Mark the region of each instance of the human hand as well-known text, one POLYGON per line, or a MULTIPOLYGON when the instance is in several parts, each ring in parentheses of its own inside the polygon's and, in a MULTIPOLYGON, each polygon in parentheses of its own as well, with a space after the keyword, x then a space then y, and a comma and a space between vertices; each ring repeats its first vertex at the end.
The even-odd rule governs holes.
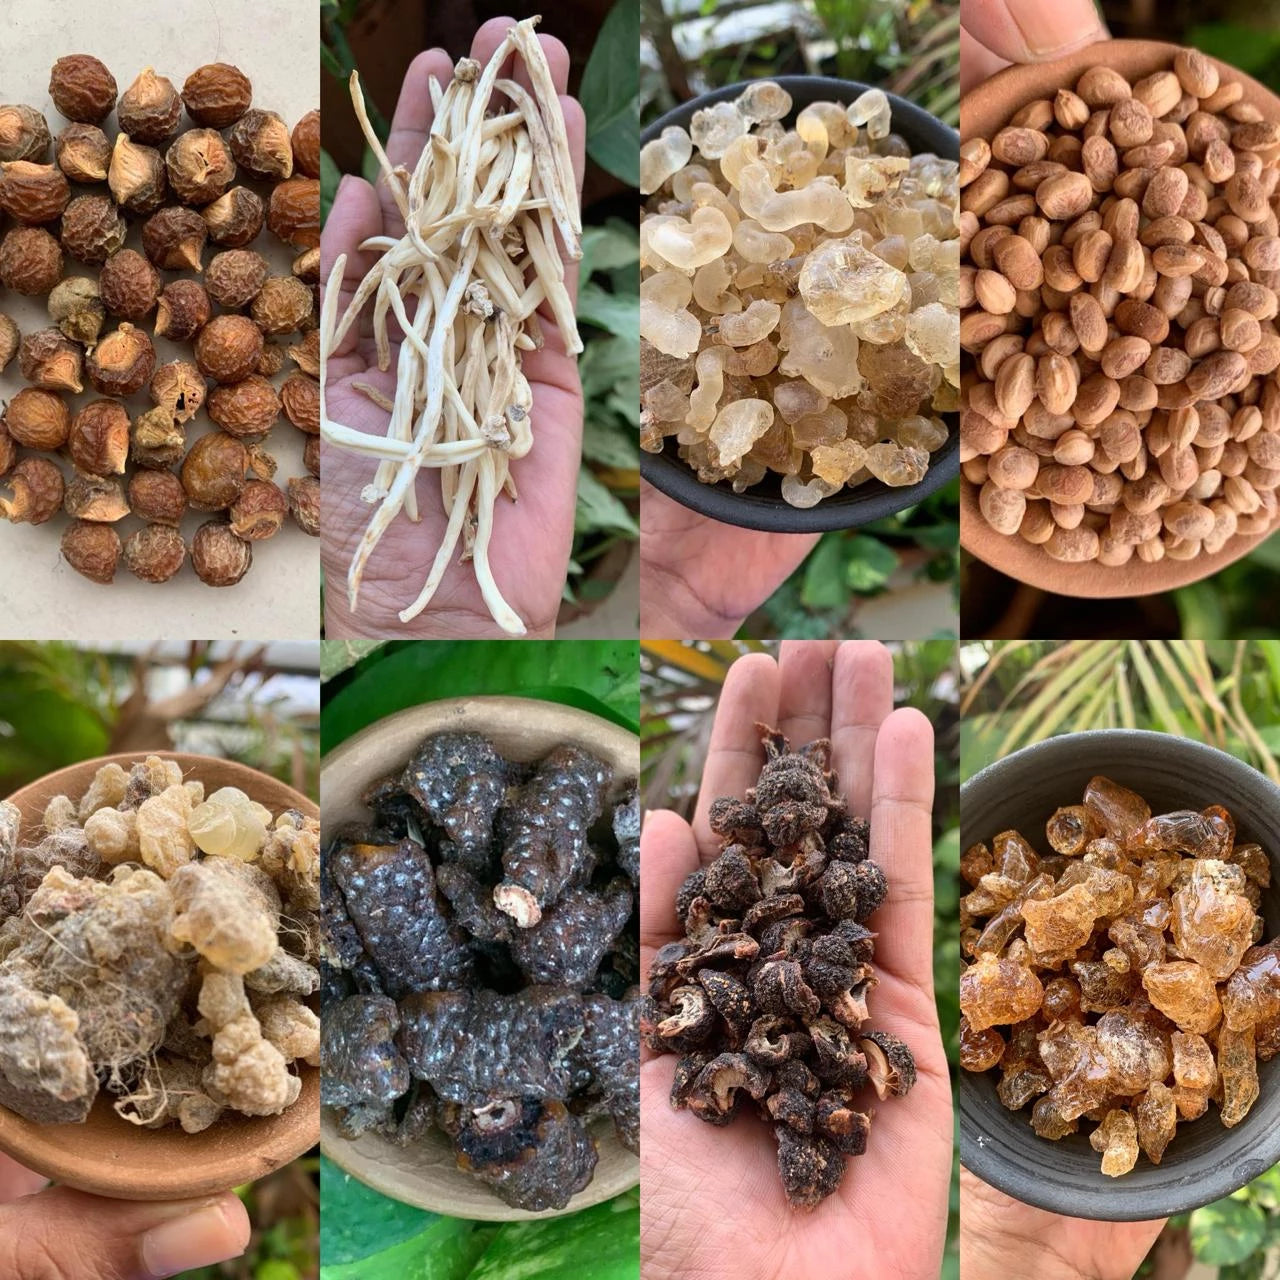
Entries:
POLYGON ((1035 1276, 1039 1280, 1130 1280, 1161 1232, 1166 1220, 1118 1223, 1073 1219, 1030 1206, 997 1191, 962 1167, 961 1174, 961 1267, 965 1280, 1005 1280, 1010 1276, 1035 1276))
POLYGON ((668 1106, 676 1059, 642 1050, 641 1269, 652 1280, 764 1280, 807 1275, 895 1276, 905 1280, 933 1280, 939 1273, 946 1230, 952 1127, 949 1077, 933 994, 931 812, 934 786, 932 725, 915 709, 893 710, 893 672, 890 654, 876 642, 783 642, 778 661, 759 653, 735 661, 720 696, 693 827, 668 810, 647 813, 642 829, 641 946, 645 973, 656 949, 682 935, 672 904, 686 875, 713 860, 719 849, 708 823, 708 808, 717 795, 743 795, 764 763, 755 722, 773 724, 797 746, 830 736, 833 761, 852 812, 871 819, 871 856, 886 870, 890 896, 869 922, 877 936, 875 964, 879 982, 870 997, 873 1024, 903 1038, 914 1054, 919 1078, 909 1097, 877 1107, 866 1154, 851 1160, 840 1188, 809 1215, 789 1208, 779 1179, 773 1137, 759 1119, 743 1116, 726 1128, 714 1128, 668 1106))
POLYGON ((645 482, 641 499, 641 636, 645 638, 700 639, 732 638, 747 615, 762 604, 796 569, 816 543, 819 535, 774 534, 745 529, 698 515, 645 482))
POLYGON ((0 1274, 7 1280, 48 1280, 52 1277, 72 1277, 76 1280, 157 1280, 242 1255, 250 1239, 250 1223, 244 1206, 232 1192, 193 1200, 162 1202, 124 1202, 97 1197, 63 1187, 48 1187, 46 1179, 0 1154, 0 1274))
POLYGON ((1107 37, 1106 30, 1092 0, 994 0, 964 0, 961 31, 961 88, 964 93, 1011 62, 1021 63, 1048 60, 1064 55, 1079 47, 1107 37))
MULTIPOLYGON (((402 515, 394 520, 367 564, 356 613, 348 609, 346 583, 352 556, 375 509, 361 499, 361 490, 374 478, 374 461, 326 443, 322 445, 323 490, 322 561, 326 577, 326 634, 330 637, 476 638, 505 636, 486 606, 470 566, 453 559, 427 610, 406 625, 397 616, 419 593, 447 524, 436 468, 422 468, 415 481, 421 521, 415 525, 402 515)), ((576 359, 567 353, 562 335, 545 304, 538 312, 546 345, 523 354, 523 371, 533 392, 533 449, 510 465, 520 501, 498 500, 489 559, 497 584, 534 639, 553 636, 571 551, 583 422, 583 400, 576 359)), ((359 282, 375 264, 378 254, 357 249, 367 237, 404 235, 404 222, 384 183, 375 188, 358 177, 343 178, 321 238, 325 273, 342 253, 348 255, 338 311, 341 315, 359 282)), ((400 330, 391 323, 391 363, 386 373, 379 370, 368 312, 326 360, 326 412, 331 419, 361 432, 385 436, 390 415, 352 386, 362 382, 393 398, 400 330)), ((453 62, 442 49, 419 54, 406 74, 385 149, 392 164, 413 169, 434 119, 428 78, 447 86, 453 75, 453 62)), ((565 95, 570 57, 559 39, 539 35, 563 109, 580 196, 585 160, 585 118, 577 101, 565 95)), ((486 65, 514 20, 501 17, 485 23, 475 34, 470 56, 486 65)), ((577 301, 578 266, 567 261, 564 278, 571 300, 577 301)), ((529 87, 522 64, 515 80, 529 87)))

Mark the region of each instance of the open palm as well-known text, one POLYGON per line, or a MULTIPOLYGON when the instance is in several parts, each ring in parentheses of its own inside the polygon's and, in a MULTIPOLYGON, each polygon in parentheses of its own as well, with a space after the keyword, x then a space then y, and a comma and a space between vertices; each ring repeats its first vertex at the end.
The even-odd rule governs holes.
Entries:
POLYGON ((915 1055, 919 1080, 907 1099, 890 1099, 875 1109, 867 1153, 852 1160, 839 1190, 809 1214, 789 1208, 778 1177, 775 1143, 765 1123, 743 1116, 726 1128, 711 1127, 668 1105, 676 1058, 645 1053, 642 1065, 642 1270, 648 1280, 768 1280, 803 1275, 888 1276, 924 1280, 938 1276, 945 1235, 952 1134, 949 1076, 933 997, 931 819, 933 784, 932 726, 914 709, 893 710, 892 659, 882 646, 869 642, 783 642, 777 664, 766 655, 750 654, 733 664, 721 694, 693 826, 666 810, 647 815, 642 833, 642 961, 645 972, 656 948, 682 935, 672 904, 682 879, 719 853, 707 820, 708 806, 717 795, 742 795, 764 764, 756 721, 778 727, 796 747, 822 736, 832 739, 833 761, 853 813, 871 816, 871 855, 887 872, 890 896, 869 922, 878 935, 875 960, 879 981, 870 998, 872 1024, 904 1039, 915 1055))
MULTIPOLYGON (((469 565, 452 562, 427 610, 406 625, 397 616, 419 593, 447 525, 436 471, 424 467, 416 481, 420 523, 397 516, 366 565, 356 613, 348 609, 346 581, 354 551, 375 508, 362 501, 361 492, 373 479, 376 462, 326 443, 323 447, 322 554, 326 580, 326 634, 331 638, 386 635, 461 638, 504 635, 486 607, 469 565)), ((519 501, 498 500, 489 558, 498 587, 534 637, 553 635, 571 550, 583 419, 583 401, 576 360, 568 354, 555 321, 545 309, 538 312, 546 342, 540 350, 524 353, 523 370, 533 392, 533 449, 510 466, 519 501)), ((326 411, 330 419, 362 432, 385 436, 390 415, 355 387, 361 382, 394 399, 399 329, 390 324, 391 360, 387 372, 379 371, 370 322, 352 328, 325 363, 326 411)), ((404 235, 404 222, 385 186, 344 177, 324 229, 321 246, 325 275, 340 255, 347 254, 340 312, 377 257, 357 248, 367 237, 404 235)), ((446 52, 436 48, 417 56, 406 75, 386 147, 392 165, 414 168, 433 120, 430 77, 447 86, 454 69, 446 52)), ((564 95, 569 66, 568 52, 555 37, 540 37, 563 108, 579 191, 584 167, 585 123, 580 104, 564 95)), ((475 35, 470 56, 486 64, 515 20, 502 17, 485 23, 475 35)), ((566 286, 576 302, 578 267, 566 263, 566 286)), ((515 80, 528 84, 522 65, 515 80)))

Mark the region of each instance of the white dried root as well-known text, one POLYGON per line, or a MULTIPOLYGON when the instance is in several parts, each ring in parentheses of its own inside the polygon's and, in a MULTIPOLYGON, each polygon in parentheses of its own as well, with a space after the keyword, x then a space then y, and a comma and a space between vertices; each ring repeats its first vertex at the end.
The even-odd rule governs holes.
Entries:
POLYGON ((358 287, 340 319, 337 302, 347 260, 339 256, 329 277, 321 317, 321 350, 326 359, 369 304, 381 370, 391 366, 388 324, 394 320, 402 332, 394 400, 359 384, 355 386, 392 415, 385 438, 367 435, 329 419, 321 390, 321 432, 326 442, 379 461, 364 497, 378 506, 348 567, 348 596, 354 612, 368 559, 399 512, 418 520, 415 483, 423 466, 439 469, 447 527, 420 593, 398 616, 407 623, 428 606, 460 542, 494 621, 511 635, 525 634, 525 625, 500 592, 489 561, 496 501, 503 494, 517 498, 508 466, 531 449, 531 389, 521 370, 520 353, 543 345, 537 310, 545 301, 570 355, 582 351, 561 257, 580 258, 581 220, 563 113, 531 18, 514 25, 483 71, 473 59, 461 59, 447 88, 433 87, 436 118, 413 174, 391 165, 368 122, 357 75, 350 80, 353 104, 388 189, 406 219, 403 238, 376 237, 360 246, 384 254, 358 287), (512 54, 523 62, 532 91, 498 75, 512 54))

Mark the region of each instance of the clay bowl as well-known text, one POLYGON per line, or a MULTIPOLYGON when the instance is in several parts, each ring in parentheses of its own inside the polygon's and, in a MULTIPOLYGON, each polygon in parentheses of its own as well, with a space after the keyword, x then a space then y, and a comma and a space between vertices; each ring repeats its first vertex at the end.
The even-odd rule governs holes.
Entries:
MULTIPOLYGON (((370 783, 402 770, 422 739, 443 731, 483 732, 505 758, 523 762, 537 760, 558 744, 573 743, 610 764, 615 772, 615 800, 621 798, 622 784, 639 776, 639 744, 635 734, 586 712, 568 706, 524 698, 503 696, 450 699, 426 704, 383 718, 327 753, 322 764, 323 825, 326 833, 366 823, 369 815, 360 798, 370 783)), ((457 1169, 450 1143, 437 1131, 411 1148, 400 1147, 380 1135, 368 1132, 355 1141, 343 1137, 327 1108, 321 1114, 321 1151, 346 1172, 388 1197, 444 1215, 471 1220, 509 1221, 558 1217, 595 1205, 637 1185, 640 1171, 637 1157, 620 1144, 607 1117, 590 1126, 600 1156, 591 1182, 562 1209, 534 1213, 509 1207, 481 1182, 457 1169)))
MULTIPOLYGON (((741 527, 779 533, 805 533, 859 527, 915 505, 959 475, 959 442, 953 415, 942 415, 953 427, 949 440, 931 456, 928 471, 917 485, 892 488, 873 478, 853 489, 845 489, 807 509, 795 508, 782 499, 780 478, 772 474, 742 494, 735 494, 728 480, 712 485, 701 483, 687 464, 679 458, 674 437, 667 440, 662 453, 641 452, 641 472, 646 480, 668 496, 702 515, 741 527)), ((892 129, 908 142, 914 152, 957 158, 959 141, 956 131, 917 105, 886 91, 892 109, 892 129)), ((820 99, 850 104, 871 85, 827 77, 786 75, 772 78, 792 96, 794 112, 783 122, 790 125, 801 108, 820 99)), ((741 82, 703 94, 665 114, 643 131, 642 144, 659 136, 664 128, 675 125, 688 130, 694 112, 717 102, 736 99, 750 83, 741 82)))
MULTIPOLYGON (((979 512, 977 487, 961 477, 961 546, 1007 576, 1044 590, 1072 597, 1101 598, 1140 596, 1171 590, 1209 577, 1251 551, 1271 533, 1233 537, 1220 552, 1187 561, 1165 559, 1150 565, 1135 557, 1126 565, 1110 568, 1093 563, 1062 563, 1018 536, 996 533, 979 512)), ((976 136, 991 138, 1020 108, 1065 86, 1072 87, 1087 68, 1097 65, 1111 66, 1131 81, 1170 67, 1179 46, 1147 39, 1097 42, 1055 61, 1011 66, 980 84, 961 100, 961 140, 976 136)), ((1254 79, 1212 58, 1224 77, 1237 80, 1244 86, 1243 101, 1256 107, 1267 119, 1280 119, 1280 98, 1254 79)))
MULTIPOLYGON (((1214 1103, 1200 1120, 1180 1123, 1158 1167, 1141 1154, 1132 1172, 1114 1179, 1100 1173, 1100 1157, 1082 1133, 1054 1142, 1036 1136, 1029 1123, 1029 1110, 1010 1112, 997 1099, 994 1074, 961 1072, 958 1101, 962 1163, 986 1182, 1026 1203, 1069 1217, 1115 1221, 1149 1220, 1184 1212, 1231 1194, 1280 1160, 1280 1057, 1259 1065, 1260 1096, 1244 1120, 1231 1129, 1223 1128, 1214 1103)), ((1192 740, 1152 732, 1109 730, 1060 736, 1019 751, 979 772, 961 787, 962 849, 1012 827, 1044 851, 1044 823, 1057 806, 1078 803, 1088 780, 1099 773, 1138 792, 1156 812, 1223 804, 1237 821, 1239 842, 1257 841, 1271 857, 1273 886, 1262 893, 1267 941, 1280 934, 1280 788, 1236 758, 1192 740)))
MULTIPOLYGON (((110 1097, 100 1096, 83 1124, 35 1125, 0 1106, 0 1151, 56 1181, 98 1195, 128 1200, 165 1200, 210 1195, 260 1178, 300 1156, 317 1143, 319 1127, 319 1070, 303 1065, 300 1098, 283 1115, 251 1118, 231 1113, 202 1133, 190 1136, 174 1125, 153 1131, 132 1125, 113 1113, 110 1097)), ((234 785, 276 813, 291 808, 318 818, 319 808, 305 796, 272 777, 235 762, 186 753, 160 752, 163 758, 178 762, 186 775, 203 780, 207 792, 234 785)), ((48 801, 57 794, 82 795, 100 766, 113 761, 127 767, 148 753, 132 752, 83 761, 45 776, 7 797, 23 812, 23 837, 35 834, 48 801)))

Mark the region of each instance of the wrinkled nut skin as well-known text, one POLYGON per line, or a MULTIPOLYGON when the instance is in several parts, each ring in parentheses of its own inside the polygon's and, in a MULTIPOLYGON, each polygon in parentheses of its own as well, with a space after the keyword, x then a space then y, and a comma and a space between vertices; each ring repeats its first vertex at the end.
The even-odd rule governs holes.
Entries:
POLYGON ((265 378, 272 378, 281 372, 285 363, 285 353, 278 344, 270 343, 265 343, 255 371, 259 375, 265 378))
POLYGON ((155 469, 167 469, 180 463, 185 455, 186 447, 185 433, 168 412, 161 406, 156 406, 140 415, 134 423, 130 453, 133 461, 140 467, 155 469))
POLYGON ((321 263, 321 254, 318 248, 304 250, 292 263, 292 271, 294 275, 305 283, 313 286, 319 284, 321 263))
POLYGON ((48 308, 50 317, 65 336, 89 349, 94 346, 105 322, 105 311, 96 281, 83 277, 71 277, 60 282, 49 295, 48 308))
POLYGON ((57 465, 48 458, 32 456, 21 459, 6 478, 5 483, 14 496, 8 500, 0 498, 0 513, 13 523, 43 524, 62 509, 65 492, 63 473, 57 465))
POLYGON ((9 433, 2 420, 0 420, 0 477, 7 475, 15 465, 18 455, 18 446, 9 433))
POLYGON ((61 538, 61 550, 64 560, 78 573, 93 582, 107 586, 113 581, 122 553, 122 543, 113 525, 78 520, 67 527, 61 538))
POLYGON ((51 135, 44 115, 32 107, 22 104, 0 106, 0 162, 25 160, 39 162, 46 156, 50 145, 51 135))
POLYGON ((205 286, 212 300, 227 310, 239 310, 249 305, 263 287, 269 272, 269 266, 262 254, 246 249, 234 249, 217 253, 210 262, 205 275, 205 286))
POLYGON ((320 175, 321 125, 319 110, 312 110, 302 117, 294 128, 292 136, 292 146, 295 167, 299 173, 307 177, 319 179, 320 175))
POLYGON ((122 94, 117 107, 117 118, 121 129, 138 143, 156 145, 168 142, 178 130, 183 107, 181 98, 171 81, 156 74, 152 68, 145 68, 122 94))
POLYGON ((265 377, 254 374, 238 383, 217 386, 209 396, 208 415, 213 422, 229 434, 242 439, 259 439, 271 430, 281 411, 281 401, 274 387, 265 377))
POLYGON ((35 387, 51 390, 78 393, 82 391, 83 353, 78 345, 68 339, 57 329, 46 329, 27 336, 22 342, 19 359, 22 376, 35 387))
POLYGON ((0 208, 17 221, 26 225, 37 225, 52 222, 62 214, 70 199, 70 187, 66 177, 57 166, 18 161, 0 166, 0 208))
POLYGON ((71 518, 97 523, 115 523, 130 514, 130 506, 126 500, 119 481, 77 473, 67 486, 64 501, 64 510, 71 518))
POLYGON ((55 287, 62 275, 63 257, 58 241, 43 227, 15 227, 6 233, 0 243, 0 284, 14 292, 30 296, 47 294, 55 287))
POLYGON ((139 321, 146 317, 156 306, 161 286, 160 274, 146 257, 132 249, 121 249, 102 266, 99 279, 99 287, 104 306, 110 315, 133 321, 139 321))
POLYGON ((147 583, 162 583, 174 577, 180 570, 186 558, 187 550, 181 534, 173 525, 151 524, 131 534, 124 544, 124 564, 134 576, 147 583))
POLYGON ((74 464, 80 471, 97 476, 111 476, 125 473, 130 441, 130 420, 125 408, 118 400, 98 399, 83 406, 72 421, 68 444, 68 452, 74 464))
POLYGON ((320 478, 320 440, 318 436, 312 436, 307 439, 304 448, 304 464, 309 473, 316 478, 320 478))
POLYGON ((228 248, 241 248, 255 240, 264 226, 266 213, 262 200, 256 193, 245 187, 234 187, 201 211, 211 239, 219 245, 228 248))
POLYGON ((210 128, 190 131, 179 136, 166 152, 165 163, 169 184, 173 192, 182 203, 190 205, 204 205, 218 199, 234 181, 236 174, 235 163, 227 146, 220 134, 210 128))
POLYGON ((284 242, 302 248, 318 248, 320 233, 319 208, 320 191, 318 180, 304 177, 294 177, 278 184, 271 193, 267 215, 267 224, 270 231, 284 242))
POLYGON ((9 316, 0 313, 0 372, 8 365, 18 350, 21 339, 21 335, 17 325, 9 316))
POLYGON ((214 318, 207 323, 197 337, 194 350, 197 365, 202 373, 220 383, 227 384, 241 381, 254 372, 265 342, 262 333, 248 317, 237 315, 222 315, 214 318))
POLYGON ((307 535, 317 537, 320 532, 320 484, 317 473, 309 476, 289 479, 287 483, 289 510, 299 528, 307 535))
POLYGON ((187 497, 179 477, 167 470, 139 470, 131 477, 128 486, 128 500, 134 514, 150 523, 179 525, 187 509, 187 497))
POLYGON ((27 448, 49 451, 60 449, 67 441, 71 428, 71 414, 66 401, 54 392, 33 388, 24 388, 10 401, 3 418, 7 432, 17 444, 27 448))
POLYGON ((204 287, 195 281, 181 280, 166 284, 159 297, 154 333, 179 343, 191 341, 209 321, 211 314, 210 300, 204 287))
POLYGON ((114 203, 105 197, 97 195, 77 196, 70 201, 62 217, 61 236, 62 245, 73 258, 90 265, 99 265, 123 246, 127 232, 127 224, 114 203))
POLYGON ((108 116, 116 105, 117 84, 107 67, 97 58, 82 53, 59 58, 52 66, 48 92, 58 109, 69 121, 98 124, 108 116))
POLYGON ((205 401, 207 387, 202 375, 194 365, 186 361, 171 361, 159 367, 151 380, 150 393, 156 405, 163 408, 177 423, 184 424, 194 418, 205 401))
POLYGON ((252 99, 252 87, 248 77, 235 66, 223 63, 206 64, 193 72, 185 81, 182 92, 182 98, 188 112, 197 123, 215 129, 221 129, 233 124, 249 109, 252 99))
POLYGON ((231 152, 237 164, 250 175, 261 180, 279 181, 291 177, 294 169, 294 159, 290 132, 285 121, 275 112, 254 109, 247 112, 236 123, 227 136, 231 152))
POLYGON ((299 331, 309 322, 313 314, 312 294, 308 286, 293 276, 277 276, 267 278, 253 300, 250 310, 252 318, 265 335, 279 335, 299 331))
POLYGON ((252 544, 237 536, 229 524, 219 519, 204 523, 196 532, 191 549, 193 569, 202 582, 211 587, 234 586, 245 576, 252 564, 252 544))
POLYGON ((192 508, 199 511, 215 511, 227 509, 236 501, 245 487, 249 463, 249 456, 244 444, 224 432, 218 431, 203 436, 192 446, 182 464, 181 480, 192 508))
POLYGON ((119 328, 107 334, 87 358, 86 370, 93 386, 104 395, 121 397, 132 395, 148 382, 155 370, 156 358, 154 346, 146 333, 128 323, 122 323, 119 328))
POLYGON ((288 353, 301 372, 313 378, 319 378, 321 366, 320 336, 318 330, 311 330, 301 342, 290 347, 288 353))
POLYGON ((291 509, 286 495, 273 483, 261 480, 248 480, 239 496, 229 509, 232 530, 237 536, 250 541, 263 541, 279 532, 291 509))
POLYGON ((108 186, 117 203, 131 212, 144 216, 155 212, 164 202, 167 191, 165 159, 157 149, 133 142, 124 133, 116 138, 108 174, 108 186))
POLYGON ((318 435, 320 430, 320 386, 318 382, 300 373, 294 373, 286 379, 280 390, 280 397, 286 416, 295 427, 310 435, 318 435))
POLYGON ((70 181, 81 183, 93 183, 106 181, 112 152, 112 145, 106 134, 95 125, 73 123, 66 126, 59 134, 55 142, 55 157, 58 166, 70 181))
POLYGON ((172 206, 161 210, 147 220, 142 229, 142 244, 147 257, 156 267, 168 270, 190 270, 200 273, 203 269, 202 256, 208 236, 207 228, 200 214, 188 207, 172 206))

